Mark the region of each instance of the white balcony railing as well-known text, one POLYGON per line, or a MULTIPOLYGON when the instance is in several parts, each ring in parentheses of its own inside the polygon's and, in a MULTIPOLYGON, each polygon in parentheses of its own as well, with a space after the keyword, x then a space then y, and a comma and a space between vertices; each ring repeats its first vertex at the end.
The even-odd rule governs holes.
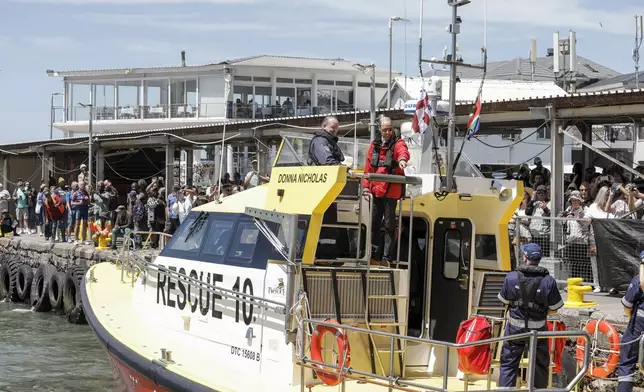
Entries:
MULTIPOLYGON (((230 102, 227 109, 223 103, 182 104, 139 106, 95 106, 93 112, 93 121, 134 120, 148 120, 190 118, 217 118, 244 119, 259 119, 319 115, 342 112, 355 111, 354 105, 321 106, 317 107, 305 106, 300 107, 271 105, 244 105, 230 102)), ((90 107, 74 106, 66 108, 54 108, 54 116, 55 122, 81 122, 88 121, 90 116, 90 107)))

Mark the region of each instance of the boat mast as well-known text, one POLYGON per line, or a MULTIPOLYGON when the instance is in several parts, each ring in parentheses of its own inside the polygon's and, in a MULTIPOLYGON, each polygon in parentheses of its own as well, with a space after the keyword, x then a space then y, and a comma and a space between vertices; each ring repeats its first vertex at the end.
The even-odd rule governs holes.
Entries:
POLYGON ((456 100, 457 66, 461 66, 484 70, 485 66, 477 66, 464 63, 457 58, 457 36, 460 32, 461 19, 458 15, 458 8, 465 5, 469 4, 472 0, 448 0, 448 5, 452 7, 452 24, 447 28, 452 37, 452 48, 451 55, 446 56, 444 60, 426 60, 421 58, 420 62, 448 65, 450 66, 450 87, 449 110, 448 125, 446 167, 446 184, 447 191, 454 191, 453 173, 455 128, 456 100))

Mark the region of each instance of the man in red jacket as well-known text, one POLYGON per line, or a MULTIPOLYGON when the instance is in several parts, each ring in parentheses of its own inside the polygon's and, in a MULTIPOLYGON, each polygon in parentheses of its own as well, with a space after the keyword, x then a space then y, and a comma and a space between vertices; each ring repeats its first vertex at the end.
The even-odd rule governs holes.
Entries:
MULTIPOLYGON (((388 262, 392 260, 394 239, 396 225, 395 212, 397 200, 403 197, 402 185, 383 182, 371 182, 365 179, 363 183, 364 192, 366 197, 370 194, 373 198, 372 233, 372 257, 371 264, 388 266, 388 262), (384 220, 385 229, 384 246, 382 244, 381 228, 384 220)), ((404 140, 396 136, 390 119, 386 117, 381 117, 380 124, 381 140, 372 140, 366 159, 364 174, 371 173, 398 175, 404 176, 404 170, 410 157, 407 145, 404 140)))

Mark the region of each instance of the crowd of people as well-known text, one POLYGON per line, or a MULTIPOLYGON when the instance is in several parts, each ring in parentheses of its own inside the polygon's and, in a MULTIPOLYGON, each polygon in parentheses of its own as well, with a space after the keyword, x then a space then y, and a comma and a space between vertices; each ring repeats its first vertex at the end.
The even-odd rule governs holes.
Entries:
MULTIPOLYGON (((225 173, 217 184, 207 187, 184 186, 174 185, 167 197, 164 177, 152 178, 149 183, 143 179, 133 183, 126 195, 120 196, 118 191, 109 179, 99 180, 94 187, 90 184, 86 165, 82 163, 77 179, 68 184, 62 177, 57 180, 42 181, 38 189, 18 178, 11 194, 0 183, 0 209, 2 216, 0 231, 3 236, 40 236, 51 242, 66 242, 98 245, 99 236, 111 237, 110 248, 116 249, 118 237, 132 236, 137 249, 149 238, 151 248, 158 248, 160 239, 157 233, 161 232, 172 235, 193 208, 215 200, 221 201, 228 196, 268 181, 267 177, 260 175, 257 170, 250 170, 244 178, 238 173, 225 173), (10 210, 11 203, 16 210, 10 210)), ((258 161, 252 161, 255 168, 258 161)))
MULTIPOLYGON (((551 232, 553 226, 550 218, 555 217, 552 211, 553 207, 550 198, 550 185, 551 175, 548 169, 541 164, 541 160, 537 158, 534 163, 536 167, 524 175, 524 197, 512 220, 510 228, 512 237, 522 243, 534 242, 540 245, 545 255, 550 255, 551 250, 558 253, 571 266, 579 266, 590 262, 592 277, 586 277, 598 283, 598 275, 596 257, 596 246, 590 219, 644 219, 644 182, 627 172, 617 165, 603 169, 603 173, 597 173, 595 167, 584 169, 580 162, 573 164, 573 173, 565 182, 565 203, 557 217, 566 219, 554 227, 561 227, 561 233, 555 234, 563 236, 562 241, 557 240, 558 249, 552 249, 551 232)), ((594 292, 615 292, 615 289, 596 286, 594 292)), ((644 167, 637 167, 638 172, 644 173, 644 167)))

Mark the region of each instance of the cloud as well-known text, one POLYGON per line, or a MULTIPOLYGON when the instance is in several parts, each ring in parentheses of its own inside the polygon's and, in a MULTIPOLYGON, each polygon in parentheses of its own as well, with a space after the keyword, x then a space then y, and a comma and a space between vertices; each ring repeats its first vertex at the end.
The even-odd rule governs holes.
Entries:
POLYGON ((56 52, 74 49, 80 46, 80 42, 70 37, 62 36, 30 36, 24 38, 24 41, 28 43, 41 49, 56 52))
MULTIPOLYGON (((590 8, 587 0, 543 0, 536 2, 529 0, 488 0, 487 16, 489 25, 518 25, 528 27, 547 27, 555 30, 559 28, 601 31, 605 33, 625 34, 632 35, 632 15, 637 14, 637 9, 633 7, 623 6, 619 8, 615 7, 611 9, 596 9, 590 8)), ((401 11, 400 2, 395 2, 388 0, 310 0, 310 3, 323 7, 327 7, 356 16, 378 19, 386 21, 391 15, 400 15, 401 11)), ((451 19, 451 9, 444 1, 432 2, 425 1, 424 17, 426 21, 440 21, 443 27, 449 24, 451 19)), ((465 23, 477 22, 482 23, 485 17, 485 1, 477 0, 459 9, 459 14, 465 23)), ((407 16, 415 18, 419 11, 417 7, 418 2, 411 2, 407 1, 407 16)))
POLYGON ((174 45, 165 42, 149 41, 140 41, 136 42, 130 42, 124 46, 117 46, 130 52, 140 53, 161 54, 166 54, 171 53, 175 49, 174 45))
POLYGON ((10 42, 8 37, 4 36, 0 36, 0 47, 5 47, 9 46, 10 42))
POLYGON ((188 32, 210 32, 233 31, 250 31, 267 29, 271 26, 252 23, 247 21, 235 23, 229 22, 218 23, 201 20, 201 14, 133 14, 87 13, 74 16, 77 19, 87 22, 114 25, 139 27, 149 27, 161 29, 188 32))

